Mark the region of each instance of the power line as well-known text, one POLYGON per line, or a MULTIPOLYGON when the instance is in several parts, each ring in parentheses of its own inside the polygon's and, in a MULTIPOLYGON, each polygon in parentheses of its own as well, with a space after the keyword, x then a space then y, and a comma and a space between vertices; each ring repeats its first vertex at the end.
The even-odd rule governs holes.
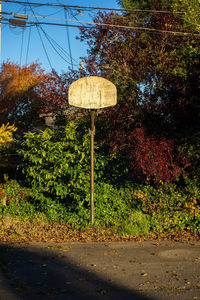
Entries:
MULTIPOLYGON (((200 37, 200 34, 196 34, 188 32, 178 32, 174 31, 162 30, 151 28, 146 27, 130 26, 121 25, 104 23, 87 22, 85 21, 67 20, 73 22, 84 23, 92 25, 109 27, 112 28, 127 29, 137 31, 144 31, 150 33, 165 34, 181 36, 185 36, 200 37)), ((83 28, 83 26, 68 25, 64 24, 55 23, 39 22, 38 24, 54 25, 61 26, 78 27, 83 28)), ((84 28, 93 28, 95 27, 89 26, 84 26, 84 28)), ((29 24, 33 24, 36 22, 29 22, 29 24)))
MULTIPOLYGON (((66 26, 66 30, 67 36, 68 45, 70 57, 72 69, 73 69, 73 62, 72 58, 71 45, 69 33, 69 28, 70 27, 66 26)), ((67 13, 65 9, 64 8, 64 12, 66 19, 67 19, 67 13)), ((67 26, 68 25, 68 21, 66 20, 65 22, 67 26)))
MULTIPOLYGON (((42 27, 42 26, 39 25, 39 27, 42 31, 48 41, 54 50, 63 60, 69 64, 70 64, 69 61, 64 58, 59 52, 54 45, 56 44, 58 45, 44 30, 42 27)), ((34 11, 30 4, 29 6, 30 8, 33 13, 34 16, 37 21, 38 21, 37 17, 34 12, 34 11)), ((60 45, 59 48, 61 48, 63 50, 64 54, 66 53, 62 47, 60 45)), ((50 60, 48 56, 47 54, 48 60, 50 63, 50 60)), ((45 50, 46 55, 47 53, 47 52, 45 48, 43 47, 45 50)), ((39 30, 37 26, 38 32, 39 34, 39 30)), ((72 58, 70 55, 71 60, 72 62, 72 58)), ((28 4, 30 2, 27 0, 28 4)), ((42 41, 42 38, 40 34, 41 39, 42 41)), ((43 44, 44 46, 44 43, 43 44)), ((51 64, 50 65, 51 67, 51 64)))
MULTIPOLYGON (((48 25, 63 26, 61 27, 66 26, 76 28, 94 28, 91 26, 87 26, 73 25, 69 24, 69 25, 58 23, 42 22, 26 21, 26 26, 29 25, 27 26, 43 25, 48 25)), ((12 19, 4 18, 2 20, 1 18, 1 23, 3 24, 7 24, 7 25, 9 24, 9 20, 13 20, 12 19)))
POLYGON ((29 31, 28 42, 27 46, 26 59, 26 65, 28 60, 28 55, 30 43, 31 31, 31 27, 30 25, 29 31))
MULTIPOLYGON (((73 61, 71 53, 70 54, 69 56, 68 54, 54 39, 48 35, 42 27, 41 25, 40 28, 48 41, 54 50, 63 60, 69 64, 70 64, 70 62, 62 56, 56 48, 55 45, 56 43, 56 45, 64 55, 66 55, 70 57, 72 68, 73 70, 73 61)), ((35 18, 37 19, 35 20, 39 20, 36 18, 39 16, 36 16, 34 11, 32 7, 31 6, 30 4, 29 6, 30 8, 33 13, 35 18)), ((71 47, 70 50, 71 52, 71 47)), ((75 59, 74 61, 76 62, 75 59)))
POLYGON ((20 57, 20 64, 21 66, 22 56, 23 49, 24 37, 24 29, 23 27, 22 38, 21 46, 20 57))
MULTIPOLYGON (((59 49, 65 56, 69 56, 70 58, 70 55, 65 51, 63 47, 58 44, 55 40, 44 31, 44 29, 42 29, 48 37, 52 42, 52 43, 56 45, 59 49)), ((78 64, 78 63, 72 56, 72 59, 77 66, 78 64)))
POLYGON ((44 44, 39 30, 38 27, 38 23, 36 26, 40 39, 45 53, 49 64, 51 69, 53 70, 53 68, 50 60, 47 52, 44 44))
POLYGON ((115 8, 96 7, 86 6, 70 5, 51 3, 41 3, 29 2, 29 4, 26 2, 24 1, 18 1, 10 0, 6 0, 6 2, 11 3, 19 4, 22 5, 26 5, 41 6, 60 7, 70 8, 75 10, 79 9, 84 10, 101 10, 108 11, 135 12, 139 12, 143 13, 144 12, 149 13, 153 13, 172 14, 185 14, 185 12, 183 12, 179 11, 174 13, 175 12, 164 10, 149 10, 133 9, 115 8))
MULTIPOLYGON (((136 32, 139 31, 143 31, 148 33, 159 34, 166 34, 176 36, 188 36, 200 38, 200 34, 198 34, 187 32, 178 32, 174 31, 162 30, 151 28, 146 27, 130 26, 113 24, 103 23, 99 23, 82 21, 68 20, 69 21, 73 22, 77 22, 89 24, 94 25, 101 27, 104 26, 104 27, 113 28, 123 29, 132 30, 136 32)), ((68 25, 60 23, 41 22, 37 22, 29 21, 30 22, 26 22, 26 24, 34 26, 35 25, 48 25, 66 27, 64 26, 79 28, 93 28, 94 30, 94 26, 84 26, 74 25, 68 24, 68 25)), ((9 19, 4 18, 4 21, 9 21, 9 19)))
MULTIPOLYGON (((71 64, 72 70, 73 68, 73 62, 72 57, 71 46, 69 32, 69 28, 67 25, 66 28, 67 38, 69 51, 71 64)), ((66 19, 65 24, 68 25, 67 16, 67 12, 65 8, 64 9, 64 15, 66 19)), ((57 1, 58 3, 62 5, 62 3, 58 0, 57 1)))
MULTIPOLYGON (((171 34, 175 35, 190 36, 199 36, 199 34, 196 34, 188 32, 177 32, 165 30, 161 30, 152 28, 144 27, 131 26, 114 24, 104 23, 100 23, 88 21, 83 21, 75 20, 64 18, 51 18, 44 16, 38 15, 32 14, 34 15, 28 14, 25 16, 31 17, 35 17, 38 22, 38 19, 38 18, 54 20, 61 21, 69 22, 73 22, 83 24, 94 25, 99 26, 103 26, 116 28, 120 28, 138 30, 144 30, 148 32, 153 32, 171 34)), ((40 24, 57 25, 69 27, 77 27, 75 26, 69 25, 68 23, 64 24, 66 25, 54 23, 50 23, 44 22, 46 23, 39 22, 37 23, 40 24)), ((29 22, 29 24, 33 23, 34 22, 29 22)), ((77 26, 80 27, 82 26, 77 26)))
MULTIPOLYGON (((38 27, 39 26, 36 26, 40 39, 42 43, 43 48, 45 52, 47 59, 52 70, 53 70, 53 68, 50 60, 46 49, 43 41, 39 30, 38 27)), ((34 11, 28 0, 27 0, 27 4, 28 3, 31 10, 34 15, 35 15, 34 11)), ((38 21, 37 17, 34 18, 38 21)), ((41 28, 40 24, 39 27, 41 28)))
POLYGON ((44 30, 40 25, 40 28, 48 41, 57 54, 66 62, 69 64, 71 63, 67 60, 61 55, 53 44, 53 43, 46 32, 44 30))

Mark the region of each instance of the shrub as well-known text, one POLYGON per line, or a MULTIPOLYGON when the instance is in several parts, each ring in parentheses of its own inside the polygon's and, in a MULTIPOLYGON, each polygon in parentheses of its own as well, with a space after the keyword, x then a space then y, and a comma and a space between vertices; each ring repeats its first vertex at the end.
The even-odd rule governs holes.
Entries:
MULTIPOLYGON (((110 184, 100 183, 95 186, 95 225, 101 225, 114 227, 118 232, 123 235, 125 234, 132 235, 147 234, 150 230, 150 217, 146 214, 134 209, 130 200, 131 194, 131 190, 129 185, 128 189, 126 186, 122 187, 113 186, 110 184)), ((85 199, 89 202, 89 196, 85 199)))
POLYGON ((1 214, 2 216, 7 214, 20 217, 22 219, 32 219, 34 218, 36 214, 36 210, 32 202, 31 201, 31 196, 32 194, 31 190, 27 188, 23 188, 20 184, 13 180, 12 180, 0 185, 0 202, 1 210, 0 208, 1 214))
POLYGON ((118 231, 122 233, 122 234, 126 234, 134 236, 141 235, 145 235, 149 233, 151 228, 151 219, 149 215, 145 214, 140 211, 136 210, 131 210, 133 211, 130 211, 127 217, 122 223, 119 227, 118 231))
MULTIPOLYGON (((22 170, 25 175, 26 180, 30 186, 36 188, 45 195, 54 199, 59 198, 63 202, 67 203, 67 206, 80 206, 89 192, 90 184, 90 143, 87 123, 80 119, 75 121, 71 121, 66 125, 65 129, 54 130, 48 129, 38 134, 34 133, 26 133, 24 141, 22 143, 21 148, 18 152, 22 158, 22 170)), ((106 153, 95 144, 95 181, 105 180, 106 177, 110 182, 117 179, 120 174, 123 174, 127 171, 122 162, 114 155, 106 153)))
MULTIPOLYGON (((64 199, 68 201, 68 205, 71 205, 85 197, 86 192, 89 190, 90 163, 89 162, 89 138, 84 125, 79 122, 69 122, 65 129, 56 130, 46 129, 45 131, 38 134, 34 133, 25 133, 25 139, 22 144, 22 148, 18 151, 22 158, 22 169, 26 179, 30 186, 36 188, 45 195, 54 198, 59 197, 61 200, 64 199)), ((96 161, 95 165, 96 171, 95 177, 100 176, 99 163, 96 161)))
POLYGON ((156 232, 161 231, 168 231, 173 229, 180 230, 187 230, 198 233, 200 232, 200 188, 195 181, 187 180, 185 187, 179 187, 174 184, 162 185, 158 188, 153 187, 149 185, 141 186, 136 186, 132 193, 133 197, 133 206, 144 213, 148 213, 151 217, 151 230, 156 232))

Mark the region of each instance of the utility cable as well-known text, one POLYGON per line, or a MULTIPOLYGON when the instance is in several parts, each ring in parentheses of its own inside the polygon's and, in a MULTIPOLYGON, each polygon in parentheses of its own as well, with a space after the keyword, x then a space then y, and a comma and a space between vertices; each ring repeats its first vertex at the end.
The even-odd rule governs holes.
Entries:
MULTIPOLYGON (((106 23, 102 23, 90 22, 84 21, 68 20, 69 21, 79 23, 84 23, 90 25, 100 26, 100 27, 104 26, 110 28, 127 29, 137 31, 143 31, 151 33, 164 34, 174 35, 183 36, 187 36, 200 37, 200 34, 196 34, 188 32, 178 32, 174 31, 162 30, 151 28, 145 27, 131 26, 112 24, 106 23)), ((82 26, 68 25, 64 24, 54 23, 41 22, 37 24, 57 25, 59 26, 80 27, 82 28, 82 26)), ((86 28, 93 28, 95 27, 89 26, 86 28)), ((30 22, 30 24, 34 24, 34 22, 30 22)), ((86 27, 85 25, 84 27, 86 27)))
MULTIPOLYGON (((65 58, 61 55, 54 45, 56 44, 64 54, 65 55, 67 54, 68 55, 66 51, 54 41, 52 37, 48 36, 48 35, 44 30, 41 25, 40 28, 48 41, 54 50, 63 60, 69 64, 71 63, 65 58)), ((36 19, 36 21, 38 16, 36 16, 30 4, 30 8, 34 15, 34 16, 36 19)), ((71 61, 72 67, 73 69, 73 66, 72 55, 69 55, 71 61)))
MULTIPOLYGON (((52 3, 41 3, 29 2, 30 5, 42 6, 59 7, 63 7, 70 8, 75 10, 79 9, 84 10, 100 10, 109 11, 134 12, 139 12, 144 13, 142 12, 150 13, 154 13, 171 14, 184 14, 185 12, 180 11, 173 13, 175 12, 164 10, 149 10, 133 9, 115 8, 96 7, 84 6, 72 5, 68 5, 52 3)), ((27 5, 27 2, 22 1, 6 0, 6 2, 10 3, 14 3, 23 5, 27 5)))
POLYGON ((44 16, 49 17, 55 15, 59 13, 64 9, 62 8, 60 9, 59 9, 55 12, 48 14, 43 15, 40 13, 41 16, 46 17, 44 16))
POLYGON ((27 46, 26 59, 26 65, 28 61, 28 55, 30 43, 31 31, 31 27, 30 25, 29 31, 28 42, 27 46))
MULTIPOLYGON (((26 27, 28 26, 43 25, 52 25, 65 27, 66 26, 76 28, 94 28, 91 26, 87 26, 73 25, 69 24, 69 25, 58 23, 42 22, 26 21, 26 27)), ((5 18, 2 20, 2 24, 9 24, 9 19, 5 18), (5 22, 6 20, 7 22, 7 23, 5 22)))
MULTIPOLYGON (((70 39, 69 32, 69 28, 70 27, 66 26, 66 30, 67 36, 68 45, 70 57, 72 69, 73 69, 73 64, 72 55, 71 48, 70 39)), ((68 24, 67 17, 67 13, 65 9, 64 10, 64 14, 66 19, 65 23, 66 23, 67 26, 68 24)))
MULTIPOLYGON (((126 29, 136 31, 142 31, 150 33, 159 34, 165 34, 177 36, 183 36, 200 37, 200 34, 191 33, 189 32, 178 32, 174 31, 162 30, 151 28, 146 27, 130 26, 113 24, 103 23, 99 23, 82 21, 68 20, 69 21, 73 22, 84 23, 92 25, 95 25, 100 27, 104 26, 110 28, 126 29)), ((59 23, 41 22, 36 22, 30 21, 25 23, 32 25, 44 25, 63 26, 61 27, 65 26, 79 28, 95 28, 92 26, 82 26, 67 24, 69 25, 59 23)), ((9 21, 9 19, 4 18, 4 20, 9 21)))
POLYGON ((53 70, 53 68, 50 60, 47 52, 43 41, 39 30, 38 27, 39 26, 41 26, 37 24, 36 26, 40 39, 45 53, 49 64, 51 69, 53 70))
MULTIPOLYGON (((53 68, 47 52, 43 41, 42 38, 42 37, 39 30, 38 25, 41 29, 41 26, 38 24, 36 27, 41 41, 42 45, 48 61, 51 68, 53 71, 53 68)), ((34 12, 30 4, 29 5, 29 1, 27 0, 27 4, 28 3, 31 10, 34 15, 34 12)), ((34 18, 38 21, 37 17, 34 18)))
MULTIPOLYGON (((59 49, 65 56, 69 56, 70 58, 70 56, 66 51, 65 49, 64 51, 64 48, 58 44, 55 40, 44 31, 44 29, 42 29, 46 36, 48 36, 48 37, 52 42, 52 43, 56 45, 59 49)), ((74 64, 78 65, 78 63, 72 56, 72 60, 74 61, 73 65, 74 64)))
MULTIPOLYGON (((73 64, 72 55, 71 48, 70 39, 69 32, 69 28, 70 27, 66 26, 66 30, 68 45, 70 57, 71 64, 72 70, 73 68, 73 64)), ((64 14, 66 21, 65 19, 65 24, 68 25, 67 16, 67 12, 65 8, 64 9, 64 14)), ((56 0, 58 3, 62 5, 62 3, 58 0, 56 0)))
POLYGON ((22 38, 21 46, 20 57, 20 65, 21 67, 22 57, 23 48, 24 38, 24 29, 23 27, 22 38))
MULTIPOLYGON (((37 18, 38 19, 39 18, 64 21, 72 22, 91 25, 99 26, 103 26, 113 28, 117 28, 139 30, 139 31, 144 30, 148 32, 164 33, 169 34, 178 35, 182 35, 187 36, 185 35, 199 36, 199 34, 195 34, 187 32, 177 32, 165 30, 161 30, 152 28, 145 27, 131 26, 114 24, 104 23, 100 23, 88 21, 83 21, 75 20, 64 18, 52 18, 29 14, 26 16, 31 17, 35 17, 38 22, 37 18)), ((37 24, 47 24, 64 26, 69 27, 76 27, 68 24, 47 23, 37 22, 39 23, 37 24)))
POLYGON ((71 63, 63 57, 58 51, 49 38, 41 26, 40 28, 48 41, 57 54, 66 62, 69 64, 71 63))

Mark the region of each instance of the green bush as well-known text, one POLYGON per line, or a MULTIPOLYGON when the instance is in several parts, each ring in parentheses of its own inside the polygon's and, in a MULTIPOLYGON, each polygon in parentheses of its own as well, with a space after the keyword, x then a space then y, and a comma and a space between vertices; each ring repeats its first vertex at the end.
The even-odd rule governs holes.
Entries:
POLYGON ((7 214, 20 217, 22 219, 33 219, 37 213, 36 209, 31 201, 32 199, 32 193, 31 189, 25 188, 21 186, 20 185, 20 184, 13 180, 9 181, 5 181, 7 182, 3 184, 0 184, 0 213, 2 217, 7 214))
MULTIPOLYGON (((118 233, 122 235, 126 234, 131 235, 145 234, 149 232, 150 228, 150 220, 149 216, 143 213, 138 211, 132 210, 132 205, 130 199, 126 196, 129 192, 126 188, 122 187, 114 187, 113 185, 105 183, 96 183, 95 186, 94 203, 95 201, 95 226, 102 226, 111 227, 115 229, 118 233)), ((68 223, 76 227, 80 227, 87 226, 90 222, 90 194, 88 193, 83 203, 75 210, 67 212, 68 223)))
MULTIPOLYGON (((30 187, 34 188, 47 197, 54 199, 59 199, 68 207, 75 209, 76 205, 80 209, 90 189, 90 138, 88 132, 88 127, 87 122, 80 120, 68 122, 65 129, 54 130, 48 129, 38 134, 34 133, 26 133, 24 141, 22 143, 21 148, 18 152, 22 158, 22 170, 25 175, 25 178, 30 187)), ((95 142, 95 181, 104 181, 113 182, 121 175, 127 172, 122 159, 118 159, 115 154, 109 152, 103 144, 100 149, 95 142)))
POLYGON ((129 213, 126 219, 120 225, 117 231, 123 234, 134 236, 141 235, 145 235, 149 233, 151 228, 151 219, 149 215, 145 214, 140 211, 136 210, 131 210, 133 211, 129 211, 129 213))
POLYGON ((181 187, 174 184, 162 185, 160 187, 156 188, 149 185, 144 186, 140 185, 136 186, 135 187, 132 192, 133 200, 133 207, 143 212, 144 213, 148 213, 151 217, 151 230, 155 232, 160 232, 172 230, 186 230, 191 231, 196 233, 200 233, 200 188, 195 180, 191 181, 186 179, 186 185, 181 187))
MULTIPOLYGON (((200 234, 200 188, 194 181, 188 180, 184 188, 177 187, 175 184, 163 185, 158 188, 155 188, 149 185, 144 186, 140 185, 127 184, 122 187, 118 187, 105 183, 96 183, 94 196, 95 204, 95 226, 103 226, 114 228, 120 235, 144 235, 150 232, 161 232, 175 230, 185 230, 200 234)), ((69 206, 61 203, 59 197, 53 199, 45 195, 35 188, 25 188, 15 181, 8 181, 0 186, 0 216, 10 215, 31 220, 37 216, 42 216, 45 220, 71 224, 73 227, 86 228, 90 223, 90 193, 88 192, 85 197, 74 206, 69 206), (6 206, 1 203, 6 197, 6 206)))
MULTIPOLYGON (((111 226, 109 225, 119 226, 122 221, 127 218, 130 207, 124 196, 124 190, 123 188, 119 188, 119 189, 115 187, 110 184, 102 183, 97 183, 95 186, 95 196, 94 194, 95 202, 95 214, 96 224, 98 225, 102 225, 111 226)), ((87 202, 89 207, 90 199, 90 195, 88 194, 86 198, 86 202, 87 202)))
MULTIPOLYGON (((22 158, 22 170, 25 175, 26 180, 32 188, 36 188, 45 195, 54 199, 58 197, 65 200, 69 206, 81 201, 89 190, 90 174, 90 157, 89 153, 90 149, 89 144, 89 137, 84 124, 80 122, 69 122, 65 129, 56 130, 46 129, 45 131, 38 134, 34 133, 29 133, 25 134, 25 139, 19 152, 22 158)), ((95 174, 95 179, 102 175, 100 166, 102 161, 96 159, 95 164, 96 173, 95 174)))

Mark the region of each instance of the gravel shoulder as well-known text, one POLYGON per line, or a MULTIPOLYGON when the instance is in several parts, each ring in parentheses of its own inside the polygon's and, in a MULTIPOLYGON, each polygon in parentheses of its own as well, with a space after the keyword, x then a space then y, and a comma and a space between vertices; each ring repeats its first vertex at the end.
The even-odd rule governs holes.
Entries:
POLYGON ((124 299, 169 299, 179 299, 183 300, 194 299, 200 299, 200 242, 193 241, 186 243, 167 241, 146 241, 140 242, 133 241, 129 242, 95 242, 83 243, 79 242, 69 243, 20 243, 16 244, 0 243, 0 259, 1 263, 0 276, 0 299, 5 300, 14 300, 23 299, 27 300, 50 299, 81 299, 79 300, 88 299, 124 299))

